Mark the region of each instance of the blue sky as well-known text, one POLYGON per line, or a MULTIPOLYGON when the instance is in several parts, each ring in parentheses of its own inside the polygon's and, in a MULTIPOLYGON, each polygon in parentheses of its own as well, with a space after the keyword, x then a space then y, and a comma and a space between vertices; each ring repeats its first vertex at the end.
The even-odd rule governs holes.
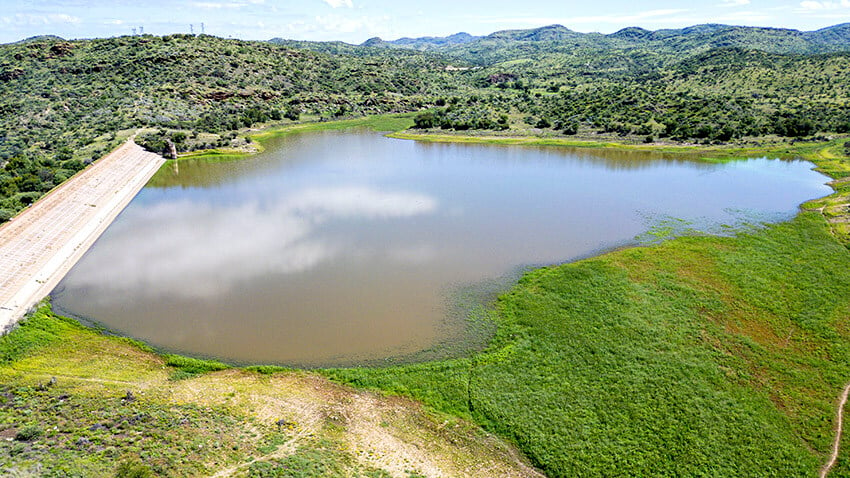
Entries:
POLYGON ((16 41, 34 35, 53 34, 68 38, 109 37, 130 34, 133 28, 143 27, 145 32, 157 35, 190 31, 190 23, 199 33, 203 22, 206 33, 224 37, 263 40, 275 37, 310 40, 341 40, 357 44, 376 35, 388 40, 406 36, 445 35, 461 31, 481 35, 504 29, 529 28, 558 23, 577 31, 610 33, 627 26, 640 26, 648 29, 675 28, 702 23, 714 23, 782 27, 810 30, 850 21, 850 0, 693 0, 688 2, 660 0, 638 2, 633 0, 606 0, 576 2, 561 0, 431 0, 412 2, 388 0, 149 0, 0 0, 0 43, 16 41))

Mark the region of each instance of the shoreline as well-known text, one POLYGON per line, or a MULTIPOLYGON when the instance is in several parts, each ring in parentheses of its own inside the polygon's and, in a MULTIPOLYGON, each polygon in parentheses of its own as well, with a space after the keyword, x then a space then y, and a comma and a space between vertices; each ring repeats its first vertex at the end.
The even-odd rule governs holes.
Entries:
MULTIPOLYGON (((219 148, 181 153, 176 160, 163 160, 162 164, 187 160, 218 161, 237 161, 246 160, 265 151, 264 143, 296 134, 364 128, 383 133, 388 138, 428 142, 476 144, 493 144, 511 146, 563 147, 589 150, 612 149, 645 153, 689 155, 696 161, 732 161, 756 155, 772 155, 784 159, 799 159, 811 162, 815 169, 827 176, 833 178, 842 176, 831 173, 823 167, 825 159, 833 159, 823 152, 840 146, 845 138, 834 139, 828 142, 801 143, 795 146, 794 152, 778 151, 777 146, 760 148, 745 148, 731 145, 715 146, 656 144, 633 144, 577 140, 565 138, 534 136, 506 136, 422 133, 410 133, 408 128, 412 123, 412 113, 401 113, 325 122, 274 124, 246 131, 245 137, 251 137, 250 149, 235 149, 219 148)), ((833 188, 833 193, 801 203, 798 213, 783 222, 790 221, 804 211, 817 211, 825 215, 825 207, 816 203, 838 199, 847 199, 850 195, 840 197, 836 185, 843 182, 839 179, 828 183, 833 188)), ((607 248, 585 255, 553 264, 561 265, 604 256, 616 251, 644 246, 638 242, 607 248)), ((393 357, 392 365, 431 362, 435 359, 417 360, 407 360, 431 349, 393 357)), ((230 365, 240 368, 269 365, 256 363, 240 363, 225 361, 230 365)), ((294 368, 305 370, 318 370, 330 368, 340 368, 335 366, 303 367, 294 368)), ((226 360, 219 357, 186 355, 201 360, 226 360)), ((350 366, 356 368, 388 365, 374 363, 350 366)), ((180 351, 158 350, 165 355, 182 355, 180 351)), ((850 163, 839 171, 850 177, 850 163)), ((526 271, 549 267, 551 265, 536 265, 526 271)), ((844 224, 844 215, 836 222, 844 224)), ((787 145, 778 145, 787 150, 787 145)))
POLYGON ((805 141, 797 139, 790 143, 764 138, 759 145, 736 143, 709 145, 670 142, 636 143, 627 139, 618 140, 610 137, 591 138, 585 137, 549 136, 526 134, 522 131, 508 131, 497 134, 491 131, 474 131, 450 132, 412 129, 414 113, 398 113, 320 122, 279 122, 267 123, 256 128, 240 130, 239 135, 251 139, 250 148, 219 148, 198 150, 181 153, 175 161, 187 159, 232 160, 245 158, 264 152, 263 142, 298 133, 341 130, 352 128, 367 128, 377 132, 383 132, 389 138, 431 143, 488 144, 512 146, 550 146, 592 150, 599 149, 612 149, 665 155, 670 154, 695 156, 702 161, 726 161, 761 155, 767 155, 781 159, 803 159, 815 163, 819 170, 834 179, 850 176, 850 166, 835 164, 841 162, 841 149, 850 136, 846 134, 831 135, 828 140, 805 141))
POLYGON ((659 142, 637 144, 626 140, 618 141, 605 137, 595 139, 560 136, 548 136, 528 135, 519 133, 502 135, 435 132, 431 130, 413 130, 409 129, 388 134, 391 138, 433 143, 461 143, 529 146, 546 146, 567 147, 579 149, 607 149, 612 148, 617 150, 665 154, 677 154, 700 155, 702 160, 729 160, 747 156, 763 154, 774 155, 778 158, 786 159, 805 156, 812 153, 812 149, 839 147, 839 144, 847 139, 846 135, 836 136, 827 141, 796 142, 792 144, 777 142, 765 142, 757 146, 732 143, 719 145, 702 145, 689 143, 659 142))
MULTIPOLYGON (((129 140, 43 197, 0 228, 0 254, 4 243, 3 233, 26 217, 40 204, 47 202, 78 178, 86 174, 105 159, 120 152, 132 143, 140 153, 158 158, 156 167, 149 171, 145 180, 126 186, 134 191, 112 206, 112 213, 99 218, 97 226, 77 233, 70 241, 78 244, 71 252, 63 250, 67 262, 64 266, 51 263, 34 275, 27 290, 15 295, 27 298, 19 302, 29 303, 21 313, 19 305, 14 313, 23 315, 48 294, 132 199, 156 173, 163 164, 185 160, 244 160, 265 150, 264 143, 293 134, 361 128, 382 132, 389 138, 435 143, 488 144, 512 146, 562 147, 591 150, 608 149, 665 155, 687 155, 698 161, 729 161, 757 155, 769 155, 783 159, 801 159, 813 163, 816 170, 833 179, 829 184, 833 190, 832 194, 810 200, 800 205, 800 211, 817 211, 825 216, 837 238, 845 243, 850 243, 850 212, 844 212, 850 201, 850 181, 843 179, 850 177, 850 165, 842 162, 839 151, 847 137, 840 137, 818 142, 786 144, 766 144, 762 147, 744 147, 740 145, 693 145, 662 143, 638 144, 611 142, 609 137, 594 140, 515 134, 500 135, 484 134, 480 135, 441 133, 409 129, 412 124, 413 113, 398 113, 345 119, 327 122, 281 123, 268 124, 262 127, 243 131, 243 135, 251 139, 248 149, 235 149, 220 148, 182 153, 175 160, 166 160, 160 156, 146 151, 129 140), (40 295, 35 301, 30 296, 40 295), (62 272, 57 279, 53 275, 62 272)), ((20 318, 9 320, 6 316, 10 310, 0 294, 0 333, 5 333, 20 318)))
POLYGON ((833 190, 832 194, 810 200, 800 205, 800 211, 816 210, 824 216, 837 239, 850 247, 850 169, 845 146, 850 138, 847 134, 832 135, 826 140, 783 142, 766 142, 757 146, 739 144, 705 145, 662 143, 635 144, 626 141, 617 142, 607 138, 594 139, 529 135, 509 131, 506 135, 459 133, 438 133, 426 130, 412 130, 414 113, 400 113, 324 122, 292 123, 285 124, 275 123, 242 132, 243 136, 251 138, 254 151, 226 150, 201 150, 185 153, 176 159, 241 160, 264 151, 264 142, 296 133, 335 130, 362 127, 385 133, 388 138, 430 143, 486 144, 513 146, 563 147, 590 150, 608 149, 664 155, 687 155, 698 161, 716 162, 731 161, 762 155, 780 159, 799 159, 811 162, 815 170, 832 179, 828 184, 833 190))

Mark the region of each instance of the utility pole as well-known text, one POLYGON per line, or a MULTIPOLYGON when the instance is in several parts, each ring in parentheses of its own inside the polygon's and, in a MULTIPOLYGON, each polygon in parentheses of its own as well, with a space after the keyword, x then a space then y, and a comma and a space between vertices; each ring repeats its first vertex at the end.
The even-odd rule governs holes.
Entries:
POLYGON ((136 28, 134 27, 130 30, 132 30, 132 35, 135 36, 136 36, 136 28))
POLYGON ((142 26, 139 27, 140 35, 142 35, 143 37, 144 33, 144 27, 142 26))
POLYGON ((204 35, 205 33, 205 26, 203 22, 201 24, 201 34, 204 35))
POLYGON ((193 24, 190 24, 190 34, 194 35, 194 31, 193 24))

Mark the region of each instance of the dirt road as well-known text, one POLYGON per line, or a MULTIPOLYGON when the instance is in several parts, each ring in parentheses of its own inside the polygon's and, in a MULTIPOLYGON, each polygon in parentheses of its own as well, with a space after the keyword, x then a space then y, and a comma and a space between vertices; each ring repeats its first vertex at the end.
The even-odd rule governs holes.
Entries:
POLYGON ((0 228, 0 332, 5 332, 19 320, 27 311, 49 293, 124 208, 165 161, 162 157, 145 151, 131 140, 118 148, 60 186, 0 228))
POLYGON ((844 408, 848 400, 848 395, 850 395, 850 383, 844 389, 839 401, 837 412, 836 434, 833 445, 833 449, 829 460, 820 471, 820 478, 825 478, 834 466, 838 458, 842 436, 843 424, 843 414, 844 408))

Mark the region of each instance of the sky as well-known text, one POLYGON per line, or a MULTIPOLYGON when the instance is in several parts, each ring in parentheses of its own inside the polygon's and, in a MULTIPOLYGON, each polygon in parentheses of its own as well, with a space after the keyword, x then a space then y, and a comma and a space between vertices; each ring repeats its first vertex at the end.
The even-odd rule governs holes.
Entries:
POLYGON ((431 0, 414 2, 395 0, 0 0, 0 43, 12 42, 37 35, 52 34, 69 39, 129 35, 134 31, 158 35, 174 33, 202 32, 218 36, 264 41, 276 37, 300 40, 339 40, 357 44, 376 36, 389 40, 407 36, 443 36, 463 31, 476 35, 485 35, 499 30, 532 28, 558 23, 576 31, 611 33, 628 26, 638 26, 649 29, 678 28, 704 23, 717 23, 812 30, 850 21, 850 0, 712 0, 670 1, 598 0, 594 2, 561 0, 431 0))

